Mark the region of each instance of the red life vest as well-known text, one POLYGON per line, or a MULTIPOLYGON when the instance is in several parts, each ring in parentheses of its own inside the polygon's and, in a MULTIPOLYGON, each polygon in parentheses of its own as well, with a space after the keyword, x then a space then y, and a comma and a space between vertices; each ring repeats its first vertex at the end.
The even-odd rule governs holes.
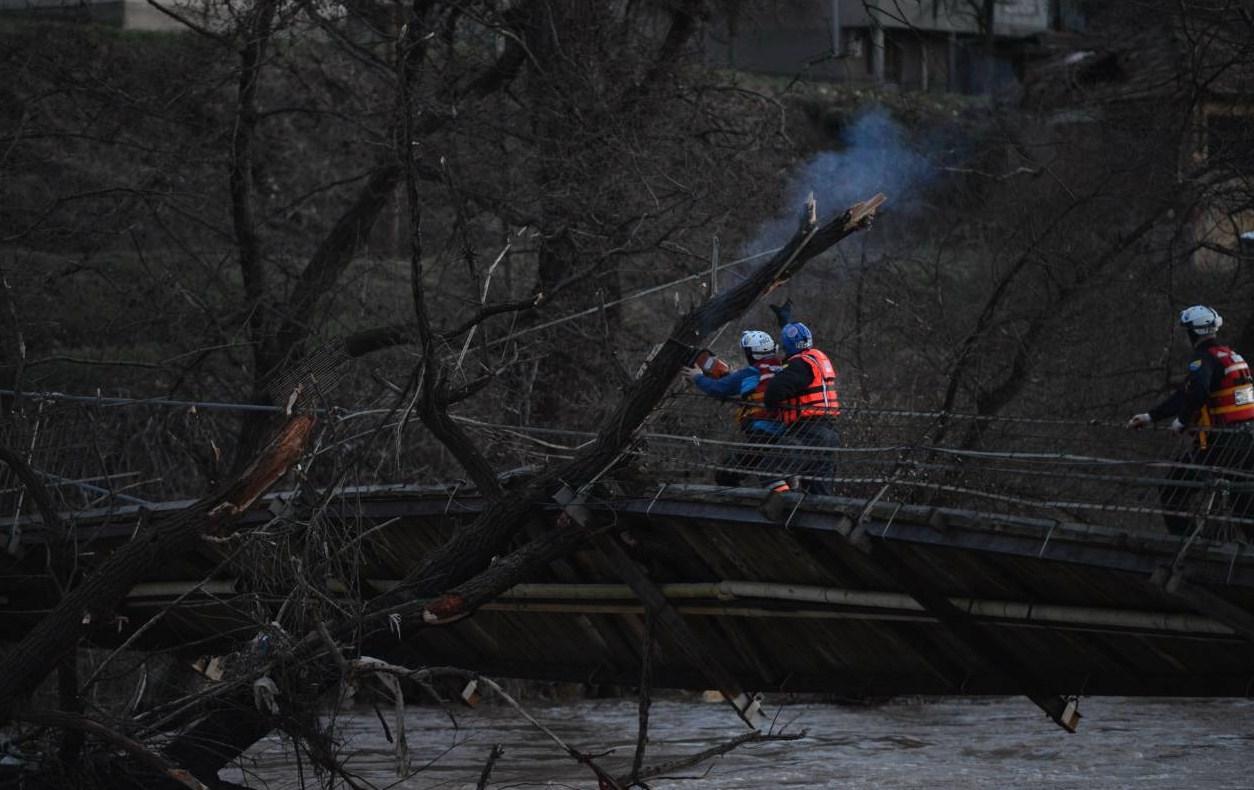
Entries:
POLYGON ((758 382, 754 390, 743 397, 746 402, 739 410, 736 418, 743 424, 753 420, 765 419, 770 420, 779 419, 778 410, 768 408, 763 404, 767 385, 779 369, 778 359, 773 356, 753 362, 753 366, 758 370, 758 382))
POLYGON ((1199 416, 1198 423, 1203 426, 1207 425, 1224 426, 1254 420, 1254 384, 1249 367, 1240 354, 1225 346, 1212 345, 1204 350, 1218 362, 1224 376, 1211 392, 1199 416))
POLYGON ((800 419, 837 416, 840 412, 836 382, 836 372, 826 354, 818 349, 810 348, 802 351, 790 358, 790 362, 794 359, 800 359, 806 362, 810 370, 810 382, 796 395, 780 402, 780 419, 786 426, 800 419))

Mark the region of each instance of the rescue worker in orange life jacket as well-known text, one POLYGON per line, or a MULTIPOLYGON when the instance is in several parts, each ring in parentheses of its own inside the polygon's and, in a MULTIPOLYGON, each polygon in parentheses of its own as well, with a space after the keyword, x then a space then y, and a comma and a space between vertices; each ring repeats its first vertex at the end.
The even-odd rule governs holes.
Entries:
MULTIPOLYGON (((726 400, 737 400, 743 402, 737 413, 737 420, 748 444, 767 444, 783 433, 784 427, 773 410, 767 409, 763 403, 766 386, 779 368, 776 343, 769 333, 758 330, 748 330, 741 333, 740 344, 748 365, 717 378, 706 375, 697 367, 688 367, 685 372, 696 387, 707 395, 726 400)), ((718 485, 738 486, 745 471, 767 472, 771 460, 754 448, 743 448, 735 451, 719 465, 723 467, 715 472, 715 481, 718 485)))
MULTIPOLYGON (((785 366, 767 384, 764 401, 768 408, 779 409, 779 418, 786 428, 782 443, 804 445, 811 449, 799 452, 795 472, 802 477, 806 491, 817 494, 831 494, 832 488, 829 479, 834 473, 834 454, 830 449, 840 447, 840 436, 834 420, 840 413, 835 370, 826 354, 813 346, 812 332, 801 322, 790 322, 781 327, 780 340, 785 356, 785 366)), ((788 317, 777 309, 781 319, 788 317)))
MULTIPOLYGON (((1254 471, 1254 390, 1250 369, 1240 354, 1217 341, 1216 334, 1222 324, 1222 317, 1211 307, 1196 305, 1182 311, 1179 322, 1188 332, 1194 351, 1184 383, 1177 391, 1148 412, 1134 415, 1127 424, 1127 428, 1138 429, 1158 421, 1171 419, 1170 428, 1179 433, 1188 431, 1194 434, 1194 446, 1179 460, 1182 464, 1254 471)), ((1172 483, 1201 481, 1208 478, 1206 472, 1187 466, 1175 466, 1169 474, 1170 482, 1159 490, 1168 531, 1178 535, 1188 534, 1193 526, 1193 518, 1186 513, 1190 499, 1201 489, 1172 483)), ((1254 498, 1248 493, 1237 493, 1231 498, 1232 514, 1243 517, 1254 515, 1254 498)), ((1254 481, 1238 480, 1248 485, 1254 481)))

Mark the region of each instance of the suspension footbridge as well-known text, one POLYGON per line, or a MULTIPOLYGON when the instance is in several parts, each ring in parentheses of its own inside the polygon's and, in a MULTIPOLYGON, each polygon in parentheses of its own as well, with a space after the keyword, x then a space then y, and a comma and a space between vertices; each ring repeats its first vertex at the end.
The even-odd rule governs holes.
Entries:
MULTIPOLYGON (((907 694, 1026 694, 1060 725, 1075 728, 1075 698, 1085 695, 1249 695, 1254 687, 1254 557, 1244 531, 1254 525, 1238 505, 1249 483, 1240 458, 1223 467, 1200 467, 1179 459, 1186 440, 1164 433, 1132 434, 1116 424, 850 408, 841 416, 842 448, 743 445, 713 402, 678 393, 657 413, 625 454, 579 502, 589 538, 469 616, 438 626, 401 618, 391 624, 399 645, 424 665, 452 664, 501 676, 635 686, 648 652, 657 686, 717 689, 750 699, 757 692, 819 692, 852 699, 907 694), (763 484, 793 463, 812 474, 817 460, 835 495, 769 491, 763 484), (1163 530, 1163 515, 1188 520, 1185 535, 1163 530), (713 485, 719 474, 740 477, 737 485, 713 485)), ((282 625, 295 566, 317 564, 316 594, 328 607, 387 593, 432 551, 484 510, 486 500, 466 482, 385 478, 400 469, 379 464, 368 479, 339 479, 320 487, 316 451, 302 486, 273 494, 244 516, 235 536, 205 542, 132 588, 114 621, 100 624, 92 639, 103 645, 211 656, 282 625)), ((188 507, 174 482, 152 463, 145 432, 186 431, 188 444, 211 442, 215 423, 179 404, 95 403, 50 399, 28 413, 23 439, 30 462, 56 492, 72 530, 80 571, 87 572, 143 527, 188 507), (100 409, 128 410, 133 445, 67 453, 81 429, 65 426, 100 409)), ((15 480, 2 482, 8 550, 0 564, 0 631, 8 641, 23 635, 58 598, 43 565, 41 522, 15 480)), ((573 454, 592 433, 501 424, 463 416, 462 426, 495 454, 506 490, 525 481, 538 465, 573 454)), ((339 437, 362 436, 369 420, 395 442, 397 415, 363 410, 334 414, 339 437)), ((539 504, 536 530, 571 510, 568 502, 539 504)))

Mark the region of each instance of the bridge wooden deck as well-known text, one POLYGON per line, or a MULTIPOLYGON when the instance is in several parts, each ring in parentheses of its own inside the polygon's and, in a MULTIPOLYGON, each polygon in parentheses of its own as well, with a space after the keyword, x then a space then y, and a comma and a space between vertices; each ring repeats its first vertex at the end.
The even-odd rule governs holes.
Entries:
MULTIPOLYGON (((1249 695, 1254 685, 1254 555, 1245 546, 1082 524, 853 499, 785 494, 767 504, 763 490, 671 484, 650 495, 588 503, 616 541, 659 588, 707 654, 718 658, 744 690, 823 693, 859 698, 903 694, 996 694, 1021 692, 1029 682, 1039 693, 1061 695, 1249 695)), ((415 662, 455 665, 501 676, 620 685, 638 684, 645 624, 645 607, 602 552, 584 547, 466 619, 440 628, 398 628, 415 662)), ((117 623, 103 624, 96 637, 105 645, 123 641, 180 595, 184 598, 136 641, 139 648, 180 647, 186 655, 211 653, 258 629, 258 604, 282 593, 225 570, 197 587, 221 563, 230 546, 204 543, 189 560, 174 564, 131 591, 117 623)), ((328 578, 325 591, 332 598, 351 585, 384 592, 459 525, 479 513, 482 500, 438 489, 394 488, 344 492, 327 513, 364 539, 356 578, 328 578)), ((23 561, 9 560, 0 571, 0 637, 18 638, 56 598, 39 570, 42 552, 30 541, 23 561)), ((81 561, 89 566, 134 533, 139 513, 132 508, 80 515, 77 525, 81 561)), ((666 687, 709 688, 708 670, 661 639, 654 655, 654 683, 666 687)), ((181 505, 171 503, 149 510, 152 519, 181 505)), ((247 516, 256 525, 272 517, 263 509, 247 516)))

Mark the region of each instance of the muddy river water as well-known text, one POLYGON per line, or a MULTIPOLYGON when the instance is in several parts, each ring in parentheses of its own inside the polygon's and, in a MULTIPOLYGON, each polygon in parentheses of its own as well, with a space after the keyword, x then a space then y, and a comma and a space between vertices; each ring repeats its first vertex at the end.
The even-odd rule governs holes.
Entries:
MULTIPOLYGON (((1060 730, 1023 697, 894 702, 874 707, 793 704, 768 709, 785 731, 808 731, 804 740, 750 744, 702 766, 649 782, 654 788, 1001 788, 1008 787, 1095 788, 1254 788, 1254 700, 1083 699, 1080 731, 1072 736, 1060 730)), ((489 788, 596 788, 590 772, 562 754, 553 742, 508 707, 484 706, 452 710, 458 728, 439 707, 409 707, 406 719, 412 774, 398 778, 394 753, 372 709, 358 707, 340 715, 349 770, 377 787, 462 789, 476 787, 485 759, 495 743, 506 749, 492 772, 489 788)), ((571 745, 599 756, 599 764, 618 775, 630 767, 636 732, 636 705, 628 699, 526 704, 527 710, 571 745)), ((746 731, 727 707, 693 700, 657 701, 652 710, 647 765, 700 751, 746 731)), ((233 778, 254 786, 288 790, 302 786, 290 746, 274 738, 250 751, 246 772, 235 771, 233 778)), ((306 787, 319 787, 305 765, 306 787)))

